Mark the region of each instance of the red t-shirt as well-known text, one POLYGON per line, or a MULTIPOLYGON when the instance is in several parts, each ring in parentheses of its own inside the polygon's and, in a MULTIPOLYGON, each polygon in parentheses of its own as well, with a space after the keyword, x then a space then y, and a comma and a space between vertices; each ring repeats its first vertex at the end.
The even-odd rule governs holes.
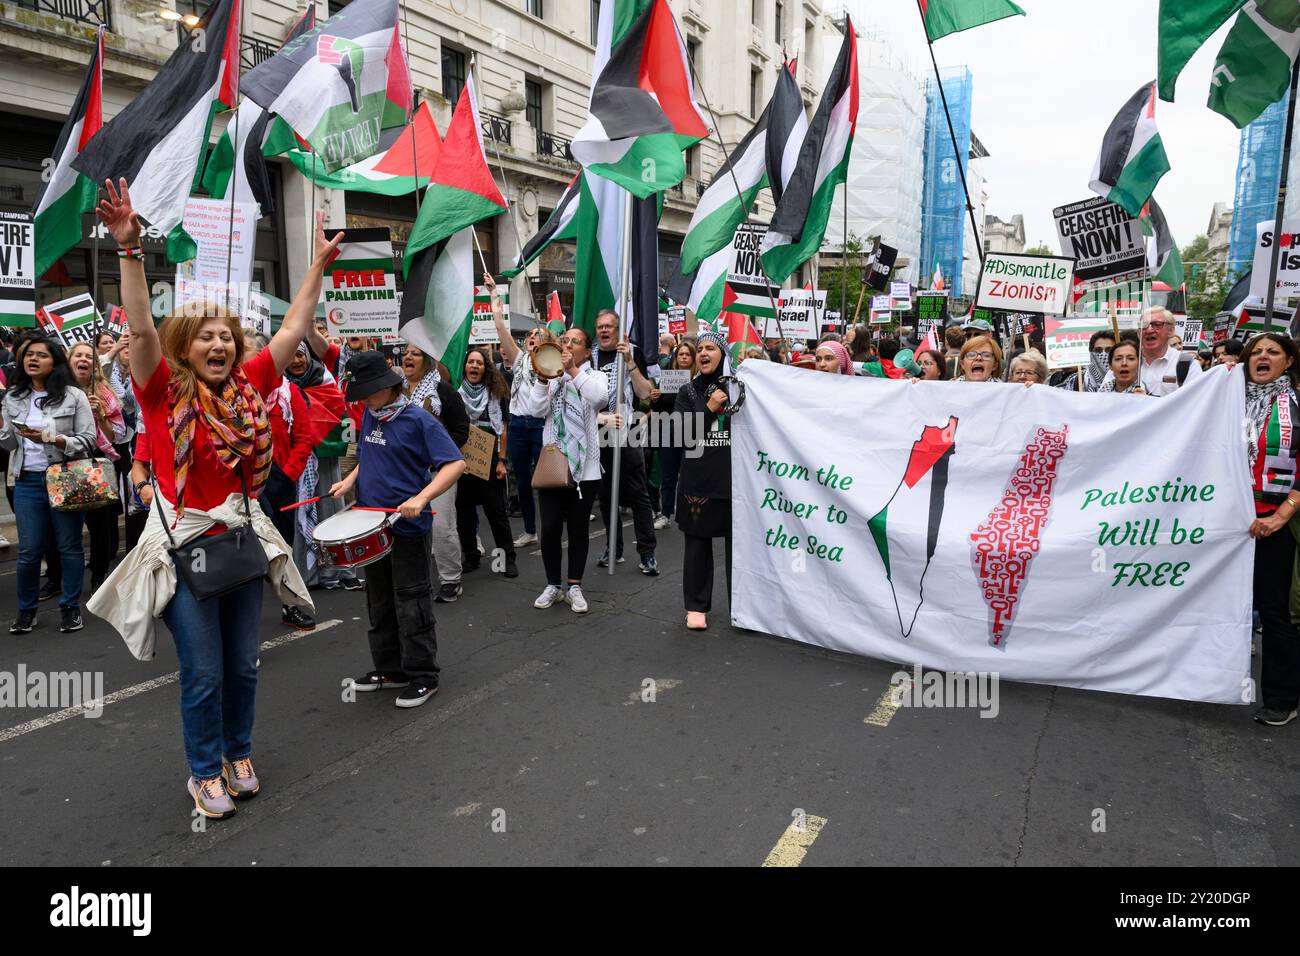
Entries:
MULTIPOLYGON (((168 390, 170 371, 164 359, 145 385, 133 382, 148 439, 153 471, 159 488, 169 502, 175 505, 174 444, 168 424, 169 411, 168 390)), ((221 462, 213 448, 208 427, 201 418, 196 429, 191 461, 185 488, 185 505, 187 509, 207 510, 222 503, 233 493, 239 493, 242 487, 238 473, 221 462)), ((278 384, 280 377, 269 349, 263 349, 259 355, 240 366, 252 385, 264 399, 278 384)), ((253 461, 250 457, 242 460, 241 466, 251 487, 254 472, 253 461)))

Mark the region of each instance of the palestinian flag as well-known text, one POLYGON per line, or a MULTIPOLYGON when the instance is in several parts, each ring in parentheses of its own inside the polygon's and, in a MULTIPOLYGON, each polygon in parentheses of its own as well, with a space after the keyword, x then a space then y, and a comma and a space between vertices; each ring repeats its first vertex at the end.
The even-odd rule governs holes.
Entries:
POLYGON ((1160 98, 1167 101, 1174 101, 1176 79, 1181 71, 1196 52, 1229 18, 1246 4, 1249 0, 1160 0, 1158 31, 1158 86, 1160 98))
POLYGON ((798 87, 788 69, 783 67, 779 72, 774 94, 756 123, 731 153, 727 161, 717 172, 696 207, 682 244, 681 267, 684 272, 694 272, 703 260, 729 243, 739 224, 746 220, 761 189, 772 184, 774 196, 779 197, 794 167, 807 124, 798 87), (782 176, 783 162, 788 169, 782 176))
POLYGON ((1219 311, 1236 315, 1242 304, 1249 297, 1252 269, 1247 269, 1243 275, 1237 280, 1227 293, 1219 311))
MULTIPOLYGON (((301 173, 319 187, 394 196, 406 195, 427 186, 442 150, 442 140, 427 103, 423 101, 416 111, 414 119, 392 139, 384 151, 332 173, 327 172, 317 156, 309 150, 293 149, 286 156, 301 173)), ((381 137, 387 139, 393 134, 390 130, 381 137)))
POLYGON ((932 42, 950 34, 966 30, 1012 16, 1025 16, 1025 11, 1009 0, 919 0, 928 40, 932 42))
POLYGON ((728 343, 733 365, 738 364, 745 350, 751 346, 764 347, 762 342, 747 316, 737 313, 722 312, 722 318, 726 325, 728 343))
POLYGON ((95 183, 126 178, 136 212, 167 237, 167 257, 175 263, 197 256, 197 244, 181 228, 187 197, 198 184, 201 161, 207 146, 214 113, 235 107, 239 88, 240 0, 219 0, 192 31, 192 40, 180 44, 149 85, 87 143, 71 165, 95 183))
POLYGON ((1153 240, 1147 244, 1147 265, 1150 276, 1176 290, 1184 284, 1184 271, 1180 253, 1161 210, 1153 196, 1143 209, 1140 221, 1143 235, 1153 240))
POLYGON ((958 418, 950 416, 945 427, 925 426, 914 444, 903 474, 893 494, 883 508, 868 520, 868 526, 892 591, 902 637, 909 637, 924 599, 924 579, 935 552, 945 506, 949 461, 954 452, 958 418))
POLYGON ((95 334, 102 326, 102 320, 92 297, 87 292, 49 304, 37 311, 38 322, 46 334, 63 342, 65 348, 70 348, 79 342, 93 343, 95 334))
POLYGON ((694 273, 682 273, 680 266, 668 286, 669 296, 675 301, 685 305, 702 321, 712 322, 724 311, 723 303, 728 272, 735 256, 734 244, 730 243, 706 258, 694 273))
POLYGON ((72 167, 72 160, 102 127, 102 85, 104 50, 103 30, 97 35, 95 51, 83 82, 54 148, 54 163, 47 180, 41 187, 32 210, 36 278, 44 275, 65 253, 79 242, 83 233, 83 214, 95 210, 97 203, 99 182, 80 173, 72 167))
POLYGON ((556 207, 538 232, 525 244, 512 268, 503 271, 505 278, 513 278, 541 255, 542 251, 554 241, 572 239, 576 238, 576 221, 581 173, 575 175, 563 192, 556 207))
POLYGON ((1157 184, 1170 167, 1155 121, 1156 90, 1154 82, 1142 86, 1123 106, 1106 131, 1089 186, 1093 191, 1124 208, 1130 215, 1137 217, 1153 192, 1157 184))
POLYGON ((546 327, 557 339, 565 333, 566 329, 565 317, 561 305, 558 291, 552 291, 547 298, 547 316, 546 327))
POLYGON ((474 78, 471 71, 451 121, 407 245, 403 265, 405 283, 397 334, 447 366, 454 387, 460 384, 473 321, 475 288, 473 231, 475 223, 504 212, 506 205, 489 171, 482 144, 474 78))
POLYGON ((779 284, 818 251, 827 225, 836 186, 845 180, 855 131, 858 106, 858 86, 856 36, 851 20, 846 15, 844 40, 819 104, 802 143, 796 167, 776 208, 762 246, 762 264, 769 280, 779 284))
POLYGON ((267 111, 280 117, 317 153, 326 172, 335 172, 381 151, 381 130, 406 125, 414 102, 411 80, 399 37, 399 0, 354 0, 323 23, 287 42, 277 54, 250 71, 243 80, 242 91, 267 111))
POLYGON ((936 259, 934 272, 932 276, 931 290, 937 291, 941 291, 945 288, 943 275, 940 262, 936 259))
POLYGON ((682 151, 707 136, 709 130, 694 100, 694 92, 685 48, 666 0, 607 0, 601 5, 597 49, 610 51, 595 73, 587 122, 571 144, 572 153, 585 169, 618 184, 641 199, 680 183, 686 171, 682 151), (639 13, 630 25, 624 26, 633 10, 639 13), (605 7, 616 7, 606 17, 605 7))
POLYGON ((1243 7, 1220 49, 1213 73, 1208 106, 1242 128, 1253 121, 1269 106, 1283 98, 1288 91, 1292 67, 1300 50, 1300 5, 1294 0, 1252 0, 1243 7))
MULTIPOLYGON (((256 203, 261 217, 273 215, 275 206, 266 159, 295 148, 299 143, 292 130, 284 121, 267 112, 253 100, 245 98, 210 154, 203 174, 202 185, 212 198, 225 198, 235 165, 235 156, 241 157, 242 175, 235 175, 235 202, 256 203)), ((314 4, 297 21, 285 39, 286 44, 316 27, 316 17, 314 4)))

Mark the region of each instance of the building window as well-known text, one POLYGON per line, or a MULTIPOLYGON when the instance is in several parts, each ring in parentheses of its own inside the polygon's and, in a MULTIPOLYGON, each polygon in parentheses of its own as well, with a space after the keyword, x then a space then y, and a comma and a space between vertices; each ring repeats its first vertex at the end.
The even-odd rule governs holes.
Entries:
POLYGON ((686 46, 688 60, 692 73, 695 78, 697 83, 699 82, 700 68, 699 56, 700 41, 694 38, 688 38, 686 46))
POLYGON ((543 19, 543 0, 524 0, 524 8, 525 12, 540 19, 543 19))
POLYGON ((442 46, 441 60, 442 94, 453 107, 465 86, 466 76, 466 58, 463 52, 450 47, 444 42, 442 46))
POLYGON ((528 123, 536 130, 543 130, 543 89, 541 83, 533 80, 525 80, 525 99, 526 103, 525 110, 528 123))
POLYGON ((756 120, 759 116, 762 99, 762 78, 760 70, 751 67, 750 96, 750 117, 756 120))
POLYGON ((805 76, 813 76, 812 70, 814 61, 815 25, 810 21, 805 23, 805 32, 803 49, 802 54, 803 63, 801 65, 804 69, 805 76))
POLYGON ((761 0, 751 0, 751 23, 756 27, 761 26, 761 0))
POLYGON ((784 41, 783 26, 783 4, 782 0, 776 0, 775 6, 774 23, 774 36, 775 42, 779 45, 783 45, 784 41))
POLYGON ((600 0, 590 0, 590 43, 594 47, 598 45, 598 37, 600 10, 600 0))

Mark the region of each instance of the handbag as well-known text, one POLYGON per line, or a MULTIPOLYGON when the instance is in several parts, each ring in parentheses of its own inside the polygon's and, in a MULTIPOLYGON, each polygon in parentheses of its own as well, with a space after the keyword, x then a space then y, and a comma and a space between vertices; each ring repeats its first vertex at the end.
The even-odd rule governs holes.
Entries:
POLYGON ((532 487, 540 489, 568 489, 576 487, 570 471, 569 462, 559 444, 553 443, 543 446, 532 476, 532 487))
MULTIPOLYGON (((212 535, 201 536, 183 545, 177 546, 159 502, 157 509, 171 546, 169 550, 176 569, 197 601, 223 595, 266 576, 269 566, 265 552, 252 524, 246 480, 241 466, 240 473, 247 521, 245 525, 212 535)), ((161 494, 151 476, 156 504, 161 500, 161 494)))
POLYGON ((46 471, 46 487, 50 506, 54 511, 65 512, 83 511, 112 506, 118 506, 120 502, 116 489, 116 470, 108 458, 85 458, 64 461, 50 465, 46 471))

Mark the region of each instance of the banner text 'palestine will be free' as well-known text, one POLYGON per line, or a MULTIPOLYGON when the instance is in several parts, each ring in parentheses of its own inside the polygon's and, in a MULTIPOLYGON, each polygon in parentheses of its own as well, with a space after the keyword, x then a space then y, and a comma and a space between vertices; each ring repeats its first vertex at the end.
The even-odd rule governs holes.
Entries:
POLYGON ((740 367, 748 402, 732 421, 734 572, 731 616, 736 625, 846 652, 951 672, 987 672, 1012 680, 1219 703, 1249 703, 1253 499, 1241 431, 1245 400, 1240 379, 1219 368, 1161 401, 997 383, 907 383, 816 374, 755 361, 740 367), (1152 456, 1141 435, 1161 435, 1161 456, 1152 456), (810 611, 808 595, 835 595, 835 601, 810 611))

